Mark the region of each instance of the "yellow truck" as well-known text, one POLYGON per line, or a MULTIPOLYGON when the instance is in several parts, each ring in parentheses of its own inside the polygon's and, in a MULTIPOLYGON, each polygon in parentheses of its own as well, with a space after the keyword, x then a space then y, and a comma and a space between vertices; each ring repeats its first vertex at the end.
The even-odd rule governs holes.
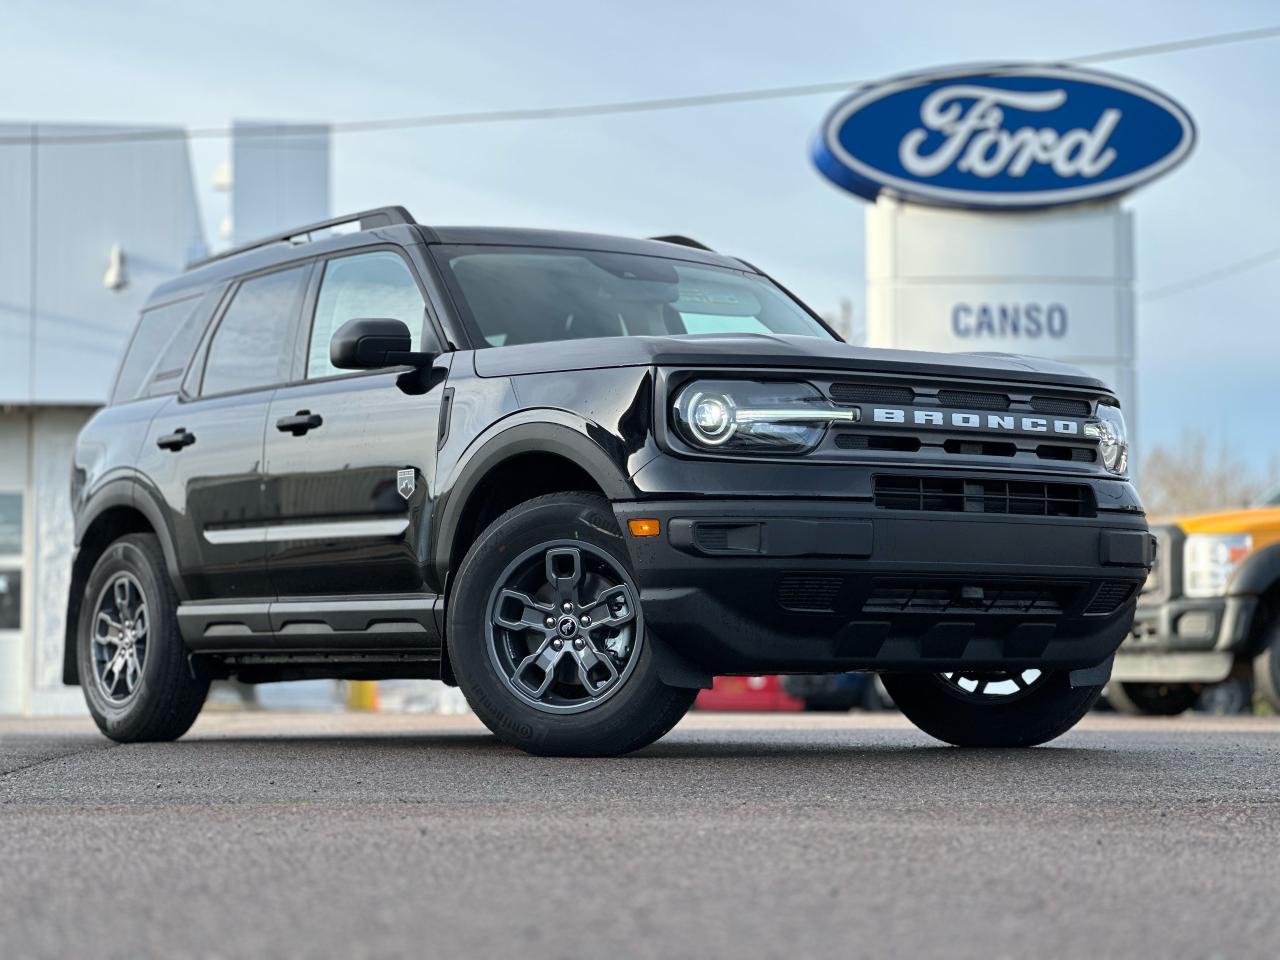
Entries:
POLYGON ((1272 708, 1280 712, 1280 491, 1277 487, 1254 508, 1185 517, 1150 527, 1158 542, 1157 560, 1140 594, 1133 630, 1118 652, 1106 698, 1122 712, 1169 716, 1179 714, 1193 706, 1203 687, 1232 678, 1252 678, 1255 690, 1272 708))

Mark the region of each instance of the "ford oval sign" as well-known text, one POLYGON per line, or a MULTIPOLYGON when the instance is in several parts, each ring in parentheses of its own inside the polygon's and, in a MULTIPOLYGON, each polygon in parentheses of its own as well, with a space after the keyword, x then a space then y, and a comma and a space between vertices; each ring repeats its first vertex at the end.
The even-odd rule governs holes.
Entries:
POLYGON ((1187 156, 1196 138, 1193 122, 1181 106, 1150 88, 1116 76, 1079 68, 1021 65, 964 68, 903 77, 862 88, 841 102, 828 116, 813 149, 818 170, 839 186, 871 200, 883 193, 922 203, 1005 209, 1046 207, 1117 196, 1170 170, 1187 156))

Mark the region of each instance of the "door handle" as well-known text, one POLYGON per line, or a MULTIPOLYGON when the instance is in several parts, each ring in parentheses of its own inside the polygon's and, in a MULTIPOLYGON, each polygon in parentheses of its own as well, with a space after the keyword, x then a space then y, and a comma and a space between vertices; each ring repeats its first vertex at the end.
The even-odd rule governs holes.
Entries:
POLYGON ((156 442, 159 448, 173 451, 177 451, 196 442, 196 436, 184 428, 180 428, 174 432, 158 438, 156 442))
POLYGON ((294 415, 280 418, 276 423, 277 429, 282 432, 291 433, 295 436, 300 436, 321 426, 323 422, 322 417, 307 410, 301 410, 294 415))

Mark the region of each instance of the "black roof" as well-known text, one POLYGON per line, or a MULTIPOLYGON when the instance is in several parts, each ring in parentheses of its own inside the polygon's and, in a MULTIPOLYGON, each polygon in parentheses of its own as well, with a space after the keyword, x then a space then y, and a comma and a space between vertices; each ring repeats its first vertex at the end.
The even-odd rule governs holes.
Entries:
POLYGON ((435 227, 418 224, 402 206, 368 210, 277 233, 193 263, 184 274, 159 286, 150 302, 169 300, 230 278, 341 250, 381 242, 408 244, 449 244, 550 247, 647 255, 739 269, 754 269, 742 261, 716 253, 683 237, 640 239, 579 232, 505 227, 447 226, 435 227), (333 234, 334 227, 356 224, 358 231, 333 234))

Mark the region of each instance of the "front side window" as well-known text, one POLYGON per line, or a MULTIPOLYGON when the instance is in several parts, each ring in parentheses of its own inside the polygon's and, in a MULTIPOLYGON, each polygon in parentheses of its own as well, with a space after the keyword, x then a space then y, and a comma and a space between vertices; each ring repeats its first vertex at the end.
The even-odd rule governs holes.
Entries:
POLYGON ((466 246, 432 248, 442 265, 445 278, 477 345, 498 346, 593 337, 654 336, 712 333, 768 333, 832 338, 830 333, 791 298, 765 278, 751 272, 644 255, 547 248, 466 246))
POLYGON ((201 393, 205 396, 270 386, 286 381, 291 373, 290 336, 304 291, 308 267, 301 266, 248 279, 240 284, 224 314, 209 347, 201 393))
POLYGON ((330 342, 335 332, 349 320, 361 318, 399 319, 406 324, 413 336, 413 351, 420 350, 425 313, 425 302, 407 264, 398 254, 385 250, 330 260, 326 265, 316 305, 308 353, 307 379, 315 379, 352 372, 334 367, 330 361, 330 342))

